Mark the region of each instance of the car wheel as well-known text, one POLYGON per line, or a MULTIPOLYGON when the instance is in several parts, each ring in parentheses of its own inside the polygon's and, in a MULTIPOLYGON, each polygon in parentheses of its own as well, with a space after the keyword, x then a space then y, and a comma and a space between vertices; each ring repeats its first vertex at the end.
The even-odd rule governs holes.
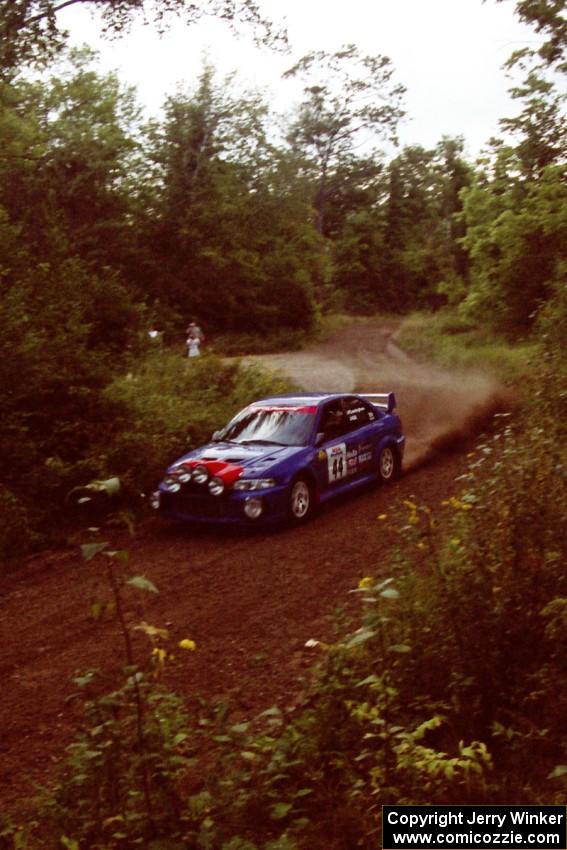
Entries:
POLYGON ((304 522, 311 515, 313 507, 313 494, 312 489, 304 477, 293 480, 289 493, 289 516, 294 523, 304 522))
POLYGON ((400 470, 400 466, 399 457, 396 451, 390 446, 385 446, 380 452, 378 462, 378 477, 382 482, 387 483, 398 477, 400 470))

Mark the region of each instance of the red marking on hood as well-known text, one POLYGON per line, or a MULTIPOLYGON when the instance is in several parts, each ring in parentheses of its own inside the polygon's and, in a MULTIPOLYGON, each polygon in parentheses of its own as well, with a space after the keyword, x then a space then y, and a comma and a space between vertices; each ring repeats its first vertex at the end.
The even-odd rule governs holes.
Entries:
POLYGON ((192 468, 196 466, 205 466, 209 472, 210 476, 220 478, 226 486, 230 486, 235 481, 239 478, 244 470, 244 468, 238 465, 219 460, 192 459, 184 462, 181 466, 186 466, 192 468))

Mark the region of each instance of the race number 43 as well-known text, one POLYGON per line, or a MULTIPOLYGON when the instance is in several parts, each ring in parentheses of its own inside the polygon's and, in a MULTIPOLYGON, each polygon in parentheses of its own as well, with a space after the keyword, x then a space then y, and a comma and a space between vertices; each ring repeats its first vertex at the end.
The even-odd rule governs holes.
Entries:
POLYGON ((327 451, 328 469, 329 483, 342 479, 347 476, 347 459, 346 444, 342 443, 334 446, 327 451))

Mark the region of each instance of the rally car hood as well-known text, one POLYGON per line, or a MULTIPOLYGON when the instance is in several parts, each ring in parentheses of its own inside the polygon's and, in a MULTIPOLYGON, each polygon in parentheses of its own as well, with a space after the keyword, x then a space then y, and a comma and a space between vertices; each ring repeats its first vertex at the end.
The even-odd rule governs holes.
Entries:
POLYGON ((305 447, 295 446, 264 445, 260 443, 253 443, 243 444, 223 442, 213 442, 188 453, 174 462, 170 470, 187 461, 195 462, 200 461, 205 463, 212 462, 225 464, 231 467, 240 467, 245 475, 259 475, 267 472, 300 452, 305 451, 305 447))

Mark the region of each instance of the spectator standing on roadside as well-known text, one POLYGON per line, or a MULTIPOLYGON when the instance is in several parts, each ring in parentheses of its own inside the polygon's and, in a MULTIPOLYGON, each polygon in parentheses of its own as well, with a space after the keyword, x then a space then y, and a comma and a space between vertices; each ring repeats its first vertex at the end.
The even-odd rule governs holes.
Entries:
POLYGON ((187 347, 187 351, 188 357, 194 357, 199 356, 200 352, 200 340, 196 337, 188 337, 186 341, 187 347))
POLYGON ((187 338, 186 343, 187 347, 188 357, 192 357, 199 356, 201 343, 204 342, 205 337, 201 328, 193 320, 188 326, 186 330, 187 334, 187 338))

